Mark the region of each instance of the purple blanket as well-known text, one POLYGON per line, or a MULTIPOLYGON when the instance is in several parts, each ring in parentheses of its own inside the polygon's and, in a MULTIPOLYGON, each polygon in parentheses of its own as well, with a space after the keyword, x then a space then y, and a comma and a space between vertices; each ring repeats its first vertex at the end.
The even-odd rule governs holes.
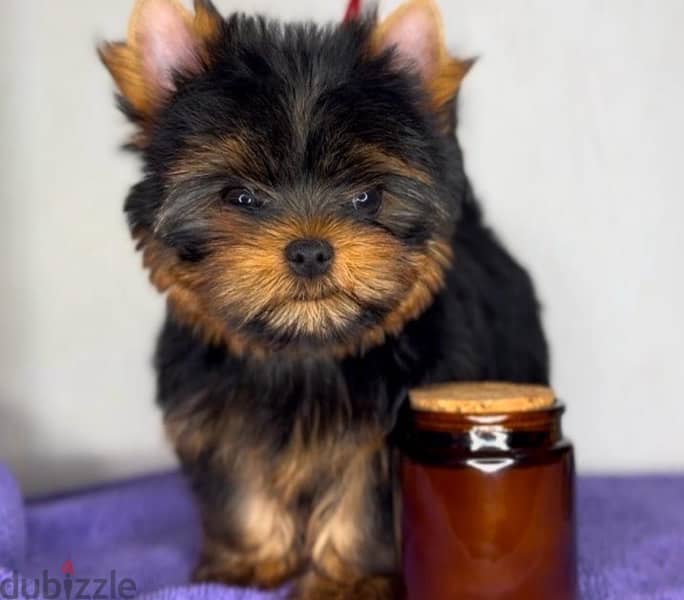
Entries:
MULTIPOLYGON (((136 596, 151 600, 271 600, 283 598, 283 594, 269 594, 214 585, 188 585, 188 575, 198 548, 198 523, 188 491, 177 474, 157 475, 71 495, 24 503, 12 474, 0 465, 0 600, 28 597, 46 599, 95 600, 128 599, 136 596)), ((582 598, 590 600, 684 600, 684 477, 580 477, 578 489, 580 580, 582 598)))

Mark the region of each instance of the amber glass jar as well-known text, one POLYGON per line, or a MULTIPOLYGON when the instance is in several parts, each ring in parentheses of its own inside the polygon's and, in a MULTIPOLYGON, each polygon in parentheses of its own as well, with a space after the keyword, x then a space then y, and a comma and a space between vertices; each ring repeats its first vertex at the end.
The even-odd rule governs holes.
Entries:
POLYGON ((402 534, 402 557, 406 600, 575 600, 576 580, 573 449, 563 437, 560 420, 564 409, 547 387, 487 383, 440 385, 413 391, 401 438, 402 534))

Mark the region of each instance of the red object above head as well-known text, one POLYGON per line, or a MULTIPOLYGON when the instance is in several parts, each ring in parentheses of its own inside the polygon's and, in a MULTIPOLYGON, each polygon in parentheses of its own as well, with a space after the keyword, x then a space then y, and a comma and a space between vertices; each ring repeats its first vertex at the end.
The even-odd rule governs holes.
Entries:
POLYGON ((356 19, 360 16, 361 8, 361 0, 349 0, 348 6, 345 14, 344 21, 345 22, 356 19))

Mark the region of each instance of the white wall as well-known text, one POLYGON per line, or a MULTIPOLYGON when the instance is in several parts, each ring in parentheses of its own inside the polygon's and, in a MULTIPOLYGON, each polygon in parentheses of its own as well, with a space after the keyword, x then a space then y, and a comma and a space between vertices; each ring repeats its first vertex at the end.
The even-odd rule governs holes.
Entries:
MULTIPOLYGON (((683 278, 684 172, 684 3, 678 0, 579 0, 563 3, 544 0, 443 0, 451 46, 462 54, 482 57, 463 88, 461 137, 466 150, 467 168, 492 220, 516 255, 532 269, 546 308, 545 319, 552 345, 555 387, 570 406, 567 421, 583 470, 684 468, 684 409, 679 382, 684 373, 684 282, 683 278)), ((124 194, 138 173, 134 160, 116 151, 126 126, 113 107, 110 81, 92 51, 97 39, 122 37, 132 0, 2 0, 0 11, 0 283, 0 457, 11 462, 29 491, 45 491, 171 464, 154 406, 150 355, 163 304, 150 289, 128 238, 121 210, 124 194)), ((224 9, 250 8, 288 17, 332 19, 343 13, 342 1, 227 0, 217 3, 224 9)))

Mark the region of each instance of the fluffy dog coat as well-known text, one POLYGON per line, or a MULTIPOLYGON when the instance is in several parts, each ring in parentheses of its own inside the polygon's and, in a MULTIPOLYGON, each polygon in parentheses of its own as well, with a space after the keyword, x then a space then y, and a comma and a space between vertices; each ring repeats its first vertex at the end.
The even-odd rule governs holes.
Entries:
POLYGON ((458 87, 469 66, 445 51, 439 14, 431 0, 411 0, 381 23, 373 16, 338 25, 284 24, 240 14, 222 18, 208 0, 196 0, 193 14, 174 0, 138 0, 125 42, 102 45, 100 55, 117 84, 121 108, 137 128, 129 145, 144 161, 144 177, 131 191, 124 207, 154 284, 168 296, 168 314, 157 348, 158 396, 167 431, 195 491, 202 513, 205 542, 195 578, 271 587, 293 578, 292 598, 396 598, 391 464, 388 438, 409 387, 454 379, 547 382, 547 353, 531 281, 484 224, 466 177, 454 131, 454 106, 458 87))

